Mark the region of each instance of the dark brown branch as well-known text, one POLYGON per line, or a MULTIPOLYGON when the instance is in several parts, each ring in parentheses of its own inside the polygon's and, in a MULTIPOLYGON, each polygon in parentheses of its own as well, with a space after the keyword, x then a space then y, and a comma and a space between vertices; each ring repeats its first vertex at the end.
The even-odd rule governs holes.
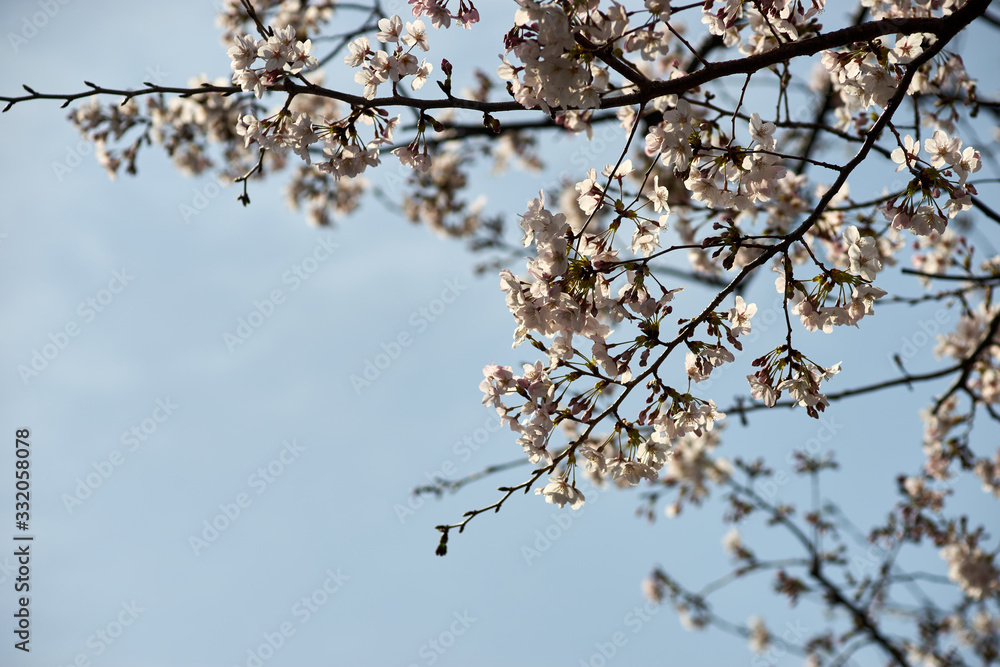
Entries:
MULTIPOLYGON (((938 38, 935 53, 957 33, 985 11, 991 0, 971 0, 952 15, 940 18, 886 19, 853 26, 800 41, 786 43, 768 51, 741 59, 713 63, 688 75, 667 81, 654 82, 650 89, 653 96, 682 93, 715 79, 738 74, 749 74, 797 57, 810 56, 825 50, 837 48, 859 41, 869 41, 888 34, 934 33, 938 38)), ((644 100, 643 93, 635 93, 607 100, 627 104, 634 104, 644 100)), ((917 58, 922 64, 930 59, 917 58)))
MULTIPOLYGON (((612 108, 643 103, 664 95, 684 93, 709 81, 738 74, 749 74, 795 58, 814 55, 822 51, 841 47, 860 41, 868 41, 887 34, 934 33, 939 41, 925 53, 936 53, 958 32, 984 12, 991 0, 971 0, 954 13, 942 18, 887 19, 853 26, 807 39, 783 44, 769 51, 744 58, 713 63, 684 76, 665 81, 654 81, 638 92, 602 99, 601 108, 612 108)), ((461 108, 487 112, 521 111, 526 108, 514 101, 490 102, 457 98, 425 100, 395 95, 372 99, 328 89, 314 84, 300 85, 286 80, 278 90, 299 94, 315 94, 342 101, 360 108, 403 106, 424 110, 448 108, 461 108)), ((19 102, 40 99, 64 100, 63 107, 76 100, 97 95, 121 96, 126 99, 143 95, 162 93, 177 94, 184 97, 200 94, 215 93, 226 95, 242 92, 239 87, 204 85, 198 88, 163 87, 147 84, 147 88, 132 90, 110 89, 88 83, 92 90, 70 94, 54 94, 38 93, 26 87, 29 95, 16 97, 0 96, 0 101, 7 103, 4 112, 19 102)), ((922 64, 930 59, 921 55, 915 62, 922 64)))
POLYGON ((642 91, 650 88, 651 81, 628 62, 617 57, 609 45, 599 45, 595 44, 578 32, 575 36, 576 42, 605 62, 609 67, 620 74, 627 80, 642 91))
POLYGON ((907 268, 902 268, 901 272, 905 274, 921 276, 940 280, 953 281, 960 281, 980 283, 986 283, 1000 281, 1000 275, 986 276, 965 276, 929 273, 907 268))
POLYGON ((972 205, 989 218, 996 222, 1000 223, 1000 214, 985 204, 977 197, 971 197, 971 201, 972 205))

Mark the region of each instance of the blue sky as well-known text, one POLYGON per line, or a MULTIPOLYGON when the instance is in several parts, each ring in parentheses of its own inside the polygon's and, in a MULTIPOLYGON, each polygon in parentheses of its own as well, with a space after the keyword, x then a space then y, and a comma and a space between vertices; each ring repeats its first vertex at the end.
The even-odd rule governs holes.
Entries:
MULTIPOLYGON (((621 632, 611 664, 745 664, 752 660, 741 639, 683 631, 671 609, 644 611, 639 581, 658 563, 695 588, 726 571, 718 506, 649 524, 633 516, 639 493, 592 490, 582 512, 559 511, 534 496, 513 498, 498 515, 479 516, 462 536, 453 533, 447 558, 435 557, 436 526, 495 499, 497 485, 521 481, 521 468, 441 499, 411 500, 410 490, 443 469, 461 475, 519 456, 512 435, 495 429, 477 388, 483 364, 527 362, 530 349, 509 350, 513 325, 494 276, 474 277, 476 257, 371 203, 333 230, 317 230, 285 206, 279 180, 253 186, 251 207, 241 207, 231 187, 215 197, 212 179, 182 177, 156 148, 139 158, 140 175, 110 182, 55 102, 19 105, 0 118, 5 207, 0 222, 0 294, 4 438, 29 427, 32 452, 32 652, 26 656, 5 642, 0 663, 16 665, 247 665, 349 665, 597 665, 600 651, 621 632), (371 384, 357 391, 350 379, 401 336, 409 342, 371 384), (48 345, 59 348, 35 377, 17 373, 48 345), (262 322, 242 344, 231 344, 241 318, 262 322), (206 195, 205 208, 185 222, 180 211, 206 195)), ((0 89, 9 95, 25 82, 41 91, 80 91, 84 79, 111 86, 137 86, 155 70, 174 86, 203 71, 213 78, 230 71, 207 3, 66 2, 17 49, 5 37, 0 89)), ((867 527, 870 507, 889 508, 895 475, 921 465, 919 410, 928 387, 836 404, 828 412, 842 469, 824 489, 867 527)), ((845 368, 836 386, 843 389, 893 373, 886 356, 901 348, 935 312, 896 308, 858 332, 808 339, 809 354, 845 368)), ((788 452, 816 436, 820 425, 799 412, 754 416, 751 429, 728 426, 723 454, 771 455, 779 468, 788 452)), ((788 607, 752 585, 721 595, 726 617, 738 622, 759 611, 773 628, 822 623, 815 606, 788 607)), ((491 203, 515 213, 539 186, 523 174, 494 180, 479 174, 491 203)), ((40 4, 18 0, 0 7, 0 28, 20 33, 40 4)), ((749 353, 716 384, 720 405, 741 390, 749 353)), ((781 553, 786 538, 751 524, 746 539, 762 553, 781 553)), ((433 57, 476 46, 484 35, 451 31, 433 57)), ((8 563, 0 557, 0 608, 13 614, 14 596, 8 563)), ((747 295, 764 309, 776 296, 767 279, 747 295)), ((795 479, 775 492, 781 500, 806 497, 795 479)), ((914 555, 912 563, 944 571, 934 552, 914 555)), ((914 368, 936 367, 926 346, 914 368)), ((694 308, 705 293, 694 290, 679 302, 694 308)), ((974 493, 962 501, 981 511, 987 501, 974 493)), ((14 456, 8 447, 0 465, 12 471, 14 456)), ((874 664, 881 656, 862 653, 858 664, 874 664)), ((490 68, 498 46, 481 54, 490 68)), ((0 514, 12 526, 12 502, 0 514)))

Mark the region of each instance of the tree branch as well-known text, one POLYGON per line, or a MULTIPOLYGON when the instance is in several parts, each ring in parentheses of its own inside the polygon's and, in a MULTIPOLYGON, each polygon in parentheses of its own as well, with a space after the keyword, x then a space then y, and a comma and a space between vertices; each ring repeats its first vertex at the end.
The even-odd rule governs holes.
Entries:
MULTIPOLYGON (((953 14, 940 18, 885 19, 853 26, 800 41, 788 42, 766 52, 739 59, 711 63, 684 76, 664 81, 654 81, 638 92, 603 99, 599 108, 612 108, 643 103, 665 95, 684 93, 709 81, 737 74, 749 74, 798 57, 811 56, 822 51, 845 46, 858 41, 868 41, 887 34, 934 33, 939 41, 913 62, 927 63, 926 53, 936 53, 958 32, 984 12, 991 0, 971 0, 953 14)), ((489 102, 452 97, 443 99, 425 100, 395 95, 372 99, 329 89, 314 84, 302 85, 285 80, 281 87, 268 90, 301 94, 313 94, 339 100, 359 108, 401 106, 424 110, 448 108, 469 109, 485 112, 522 111, 527 109, 515 101, 489 102)), ((97 95, 123 96, 126 100, 138 96, 161 93, 177 94, 182 97, 212 93, 227 95, 242 92, 239 87, 204 84, 198 88, 165 87, 146 83, 147 88, 132 90, 109 89, 85 82, 92 90, 68 94, 38 93, 25 85, 29 95, 16 97, 0 96, 0 102, 6 102, 3 112, 20 102, 42 99, 63 100, 63 107, 76 100, 97 95)))

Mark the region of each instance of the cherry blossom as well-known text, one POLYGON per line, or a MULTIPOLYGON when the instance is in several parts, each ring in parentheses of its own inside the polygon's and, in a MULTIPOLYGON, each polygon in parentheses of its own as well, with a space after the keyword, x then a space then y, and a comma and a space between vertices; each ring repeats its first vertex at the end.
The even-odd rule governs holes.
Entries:
POLYGON ((844 239, 848 246, 848 253, 850 260, 850 271, 868 282, 873 281, 878 271, 882 270, 882 263, 878 256, 876 241, 870 236, 861 236, 856 226, 847 226, 844 231, 844 239))
POLYGON ((429 51, 430 47, 427 38, 425 25, 420 19, 411 23, 406 22, 406 32, 399 39, 401 43, 407 46, 417 46, 423 51, 429 51))
POLYGON ((755 112, 751 115, 750 126, 750 132, 752 139, 758 143, 764 150, 773 150, 775 145, 775 141, 773 137, 776 127, 772 122, 762 122, 760 115, 755 112))
POLYGON ((959 150, 961 146, 961 141, 956 137, 949 137, 943 130, 936 130, 932 137, 924 140, 924 150, 931 155, 930 164, 935 167, 940 167, 946 164, 952 164, 961 160, 959 150))
POLYGON ((746 304, 742 296, 737 296, 735 300, 735 306, 729 312, 727 316, 732 325, 731 331, 734 336, 750 334, 751 329, 750 319, 757 313, 757 308, 756 304, 746 304))
POLYGON ((544 496, 546 502, 554 504, 561 508, 568 504, 573 509, 579 509, 583 504, 585 497, 576 487, 571 485, 564 479, 556 478, 552 478, 544 488, 536 489, 536 494, 544 496))
POLYGON ((895 169, 898 172, 911 166, 916 159, 919 153, 919 142, 915 141, 913 137, 909 134, 904 137, 904 143, 903 147, 898 147, 893 150, 891 154, 891 159, 900 166, 895 169))
POLYGON ((402 22, 399 16, 395 14, 388 18, 383 18, 378 21, 379 32, 375 35, 380 42, 387 43, 392 43, 400 41, 400 36, 403 29, 402 22))
POLYGON ((1000 592, 1000 572, 993 562, 994 556, 983 552, 980 548, 971 546, 966 541, 952 542, 941 549, 941 557, 948 562, 948 577, 953 581, 957 582, 965 593, 975 600, 980 600, 985 596, 992 596, 1000 592))

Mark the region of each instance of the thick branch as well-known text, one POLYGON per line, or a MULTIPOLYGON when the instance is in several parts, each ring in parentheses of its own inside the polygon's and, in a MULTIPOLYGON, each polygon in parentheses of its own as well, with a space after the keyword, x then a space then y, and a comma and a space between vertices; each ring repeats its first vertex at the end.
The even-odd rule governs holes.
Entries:
MULTIPOLYGON (((868 41, 887 34, 934 33, 939 40, 928 52, 936 53, 959 31, 984 12, 991 0, 971 0, 953 14, 940 18, 886 19, 853 26, 800 41, 784 43, 769 51, 744 58, 712 63, 684 76, 669 80, 652 82, 639 92, 602 99, 601 108, 612 108, 643 103, 664 95, 684 93, 709 81, 738 74, 749 74, 799 57, 810 56, 825 50, 841 47, 860 41, 868 41)), ((279 90, 299 94, 313 94, 339 100, 361 108, 395 106, 402 106, 425 110, 449 108, 471 109, 490 113, 526 110, 516 101, 489 102, 451 97, 442 99, 424 100, 395 95, 371 99, 325 88, 314 84, 304 85, 285 80, 279 90)), ((63 107, 78 99, 99 95, 123 96, 126 100, 137 96, 161 93, 177 94, 183 97, 211 93, 227 95, 242 92, 239 87, 206 85, 196 88, 165 87, 147 84, 147 88, 132 90, 111 89, 88 83, 92 90, 69 94, 38 93, 26 87, 29 95, 16 97, 0 96, 0 102, 7 102, 4 111, 21 102, 39 99, 63 100, 63 107)), ((918 58, 921 64, 930 58, 918 58)))

